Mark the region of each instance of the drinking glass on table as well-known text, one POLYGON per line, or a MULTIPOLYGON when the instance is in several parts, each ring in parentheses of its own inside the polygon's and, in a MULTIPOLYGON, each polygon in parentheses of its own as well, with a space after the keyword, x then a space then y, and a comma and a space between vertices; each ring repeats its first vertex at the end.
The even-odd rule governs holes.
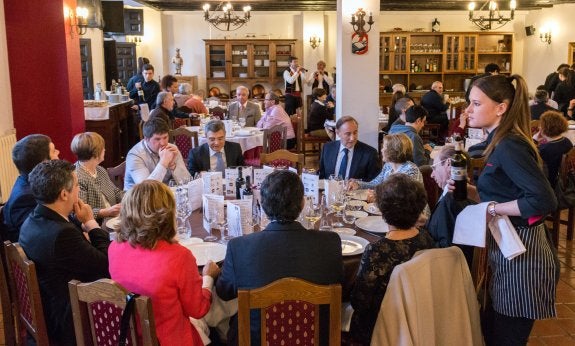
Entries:
MULTIPOLYGON (((335 216, 340 218, 344 216, 342 212, 345 208, 346 202, 347 200, 346 193, 343 189, 335 193, 331 194, 330 208, 334 211, 335 215, 335 216)), ((343 225, 340 221, 336 221, 332 223, 333 228, 334 227, 343 227, 343 225)))
POLYGON ((313 197, 309 196, 306 196, 306 201, 304 211, 304 217, 307 222, 307 229, 313 229, 316 222, 321 219, 322 213, 322 208, 320 203, 314 203, 313 197))
POLYGON ((246 119, 244 117, 240 117, 239 120, 239 124, 242 129, 245 127, 246 123, 246 119))
POLYGON ((178 239, 183 240, 191 237, 191 228, 189 224, 188 219, 191 213, 191 209, 189 205, 189 201, 188 190, 187 188, 178 187, 176 190, 176 201, 177 233, 178 239))
POLYGON ((343 222, 350 225, 354 224, 354 223, 357 218, 355 211, 356 212, 357 211, 355 207, 348 203, 346 203, 346 205, 344 209, 342 218, 343 222))
POLYGON ((219 240, 217 239, 219 238, 212 234, 212 227, 217 217, 207 210, 207 206, 205 205, 204 204, 203 211, 203 216, 205 221, 207 221, 208 227, 207 231, 208 235, 204 237, 204 241, 209 242, 213 242, 219 240))

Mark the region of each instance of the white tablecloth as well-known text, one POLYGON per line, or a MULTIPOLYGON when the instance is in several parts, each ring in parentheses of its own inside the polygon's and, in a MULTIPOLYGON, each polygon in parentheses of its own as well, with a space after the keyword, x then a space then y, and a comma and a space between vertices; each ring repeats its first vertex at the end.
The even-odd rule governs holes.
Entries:
POLYGON ((108 120, 109 118, 109 111, 110 107, 130 102, 132 101, 130 100, 127 101, 118 103, 108 104, 107 106, 103 107, 84 107, 85 120, 98 121, 108 120))
MULTIPOLYGON (((258 133, 253 135, 247 136, 240 136, 226 137, 226 141, 233 142, 240 144, 241 148, 244 153, 249 150, 259 147, 263 146, 263 132, 258 133)), ((207 142, 206 136, 199 136, 199 144, 201 145, 207 142)), ((188 130, 193 131, 199 131, 200 126, 192 126, 187 128, 188 130)))

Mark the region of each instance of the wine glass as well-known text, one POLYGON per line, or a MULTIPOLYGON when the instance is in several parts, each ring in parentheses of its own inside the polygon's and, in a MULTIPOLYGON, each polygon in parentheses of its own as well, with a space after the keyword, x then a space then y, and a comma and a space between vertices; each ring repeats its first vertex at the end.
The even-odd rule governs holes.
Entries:
POLYGON ((244 117, 240 117, 238 121, 239 121, 239 124, 242 129, 245 127, 246 123, 246 119, 244 117))
POLYGON ((322 210, 321 208, 321 204, 317 203, 314 203, 313 199, 310 195, 306 197, 306 202, 304 212, 304 217, 308 224, 308 229, 313 229, 316 222, 321 219, 321 214, 322 210))
POLYGON ((218 240, 218 237, 214 236, 212 232, 212 226, 214 223, 216 219, 216 217, 213 213, 208 210, 208 206, 204 204, 203 210, 203 214, 204 218, 207 222, 208 226, 208 231, 207 229, 208 236, 204 237, 204 241, 209 242, 213 242, 218 240))
MULTIPOLYGON (((344 216, 342 212, 345 208, 346 202, 346 194, 344 190, 343 189, 333 194, 330 197, 330 208, 335 212, 335 216, 340 218, 344 216)), ((333 228, 334 227, 343 227, 343 225, 340 221, 336 221, 332 223, 333 228)))
POLYGON ((344 223, 351 225, 353 225, 357 217, 355 211, 356 213, 356 208, 347 202, 346 205, 344 209, 342 219, 344 223))

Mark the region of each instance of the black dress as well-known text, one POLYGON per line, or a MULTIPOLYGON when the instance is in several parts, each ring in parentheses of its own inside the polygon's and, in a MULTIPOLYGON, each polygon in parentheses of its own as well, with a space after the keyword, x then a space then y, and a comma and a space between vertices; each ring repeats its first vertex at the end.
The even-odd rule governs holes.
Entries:
POLYGON ((570 100, 575 98, 575 88, 566 81, 561 81, 557 86, 554 93, 553 99, 558 103, 559 111, 564 112, 562 113, 568 118, 567 111, 570 100))
POLYGON ((311 105, 308 116, 308 124, 307 131, 310 132, 316 130, 324 129, 324 122, 328 119, 332 119, 333 116, 324 104, 321 103, 316 100, 311 105))

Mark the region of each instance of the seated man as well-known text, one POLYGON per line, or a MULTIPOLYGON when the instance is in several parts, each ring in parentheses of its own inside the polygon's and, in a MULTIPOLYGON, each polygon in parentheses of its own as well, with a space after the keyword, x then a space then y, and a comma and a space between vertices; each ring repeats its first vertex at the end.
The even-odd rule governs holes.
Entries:
POLYGON ((173 117, 171 113, 173 109, 174 105, 174 100, 173 95, 169 92, 163 91, 158 93, 156 100, 157 107, 153 110, 152 110, 150 114, 150 118, 154 117, 158 117, 164 120, 169 126, 169 128, 172 128, 172 123, 173 117))
POLYGON ((453 245, 460 247, 464 254, 470 269, 474 250, 472 246, 452 244, 455 222, 458 214, 462 211, 464 207, 472 202, 465 201, 461 202, 454 199, 452 194, 448 189, 448 183, 451 173, 451 166, 450 159, 455 153, 455 147, 452 145, 445 145, 439 152, 434 159, 436 163, 431 166, 433 170, 431 175, 438 185, 443 191, 429 218, 425 227, 428 230, 435 242, 436 247, 449 247, 453 245))
POLYGON ((1 236, 3 240, 18 241, 20 229, 25 220, 32 211, 36 207, 37 203, 33 196, 28 179, 28 175, 36 165, 44 161, 58 159, 59 151, 57 150, 49 137, 41 134, 33 134, 20 139, 13 148, 12 153, 12 159, 20 174, 16 180, 9 198, 2 210, 6 229, 1 236))
POLYGON ((290 118, 281 105, 279 105, 280 99, 274 92, 270 91, 265 96, 264 103, 265 101, 265 112, 263 117, 258 121, 257 126, 258 128, 269 129, 275 126, 280 125, 286 129, 287 149, 292 149, 296 146, 295 133, 290 118))
POLYGON ((414 105, 414 103, 412 99, 408 97, 401 97, 395 104, 394 108, 397 114, 399 114, 396 120, 391 124, 390 128, 389 133, 391 133, 393 127, 397 125, 405 125, 405 113, 407 109, 414 105))
POLYGON ((542 114, 547 111, 552 111, 556 110, 556 109, 548 105, 548 99, 549 99, 547 91, 543 89, 539 89, 535 92, 534 103, 530 104, 531 120, 539 120, 542 114))
POLYGON ((124 189, 128 190, 134 185, 141 182, 146 179, 151 179, 167 183, 172 179, 179 181, 191 178, 181 154, 178 149, 174 144, 168 143, 169 127, 167 123, 162 119, 158 117, 153 117, 143 124, 143 131, 144 139, 135 145, 128 153, 126 159, 126 171, 124 181, 124 189))
POLYGON ((231 103, 228 107, 228 117, 231 119, 235 117, 236 119, 245 118, 246 121, 245 126, 251 127, 255 127, 257 123, 261 117, 261 110, 259 105, 253 102, 248 101, 249 93, 249 89, 244 86, 238 86, 236 90, 236 95, 237 101, 231 103))
MULTIPOLYGON (((160 84, 162 91, 169 92, 172 96, 172 107, 164 107, 164 109, 169 110, 169 116, 171 119, 176 118, 189 118, 189 114, 182 111, 178 110, 178 106, 174 96, 178 93, 179 88, 179 84, 177 78, 171 75, 165 75, 161 80, 160 84)), ((157 107, 161 104, 156 100, 157 107)))
POLYGON ((406 123, 403 125, 394 125, 391 129, 389 134, 404 133, 411 139, 413 146, 413 162, 418 166, 429 164, 429 156, 432 150, 431 146, 428 144, 424 145, 422 139, 418 133, 422 130, 425 125, 427 115, 427 111, 421 106, 415 105, 407 109, 406 114, 406 123))
POLYGON ((203 101, 205 94, 203 90, 200 90, 192 92, 191 97, 185 102, 185 106, 189 108, 192 112, 192 113, 203 114, 209 114, 208 110, 204 104, 203 101))
POLYGON ((188 169, 191 174, 194 175, 203 171, 220 171, 224 177, 226 167, 244 166, 244 159, 241 147, 238 143, 225 141, 226 133, 224 123, 219 120, 211 120, 205 127, 205 134, 207 142, 198 147, 191 149, 188 156, 188 169))
POLYGON ((376 149, 358 140, 358 123, 352 116, 342 116, 336 123, 336 133, 340 139, 326 143, 323 147, 320 159, 320 164, 319 173, 320 179, 327 179, 333 174, 338 175, 345 179, 360 179, 366 181, 370 181, 378 175, 381 170, 381 162, 376 149))
MULTIPOLYGON (((317 284, 325 285, 341 283, 343 278, 343 267, 340 238, 334 232, 319 232, 306 229, 295 220, 301 212, 303 205, 303 185, 297 174, 286 170, 278 170, 266 177, 261 186, 261 200, 263 209, 271 221, 264 231, 233 239, 229 242, 222 272, 216 284, 216 290, 219 297, 226 301, 237 297, 238 289, 249 289, 262 287, 276 280, 287 277, 295 277, 317 284)), ((260 345, 260 330, 259 313, 252 312, 251 331, 252 344, 260 345)), ((228 337, 228 345, 237 345, 237 315, 231 319, 228 337)), ((320 323, 320 340, 325 341, 329 333, 328 324, 320 323)), ((322 317, 321 322, 327 322, 322 317)))
POLYGON ((435 81, 432 85, 431 90, 422 96, 420 104, 427 110, 428 114, 428 122, 431 124, 440 124, 440 133, 446 133, 449 125, 449 121, 446 113, 449 108, 449 103, 447 99, 444 99, 443 90, 443 84, 439 81, 435 81))
POLYGON ((44 313, 50 344, 65 345, 72 345, 76 344, 68 287, 68 282, 74 279, 87 282, 109 277, 107 251, 110 243, 108 232, 103 231, 95 220, 90 206, 79 200, 79 185, 74 166, 66 161, 54 160, 38 164, 30 174, 29 179, 32 192, 35 198, 39 203, 23 224, 20 233, 19 242, 28 258, 35 263, 44 313), (68 217, 74 211, 75 219, 68 217))

